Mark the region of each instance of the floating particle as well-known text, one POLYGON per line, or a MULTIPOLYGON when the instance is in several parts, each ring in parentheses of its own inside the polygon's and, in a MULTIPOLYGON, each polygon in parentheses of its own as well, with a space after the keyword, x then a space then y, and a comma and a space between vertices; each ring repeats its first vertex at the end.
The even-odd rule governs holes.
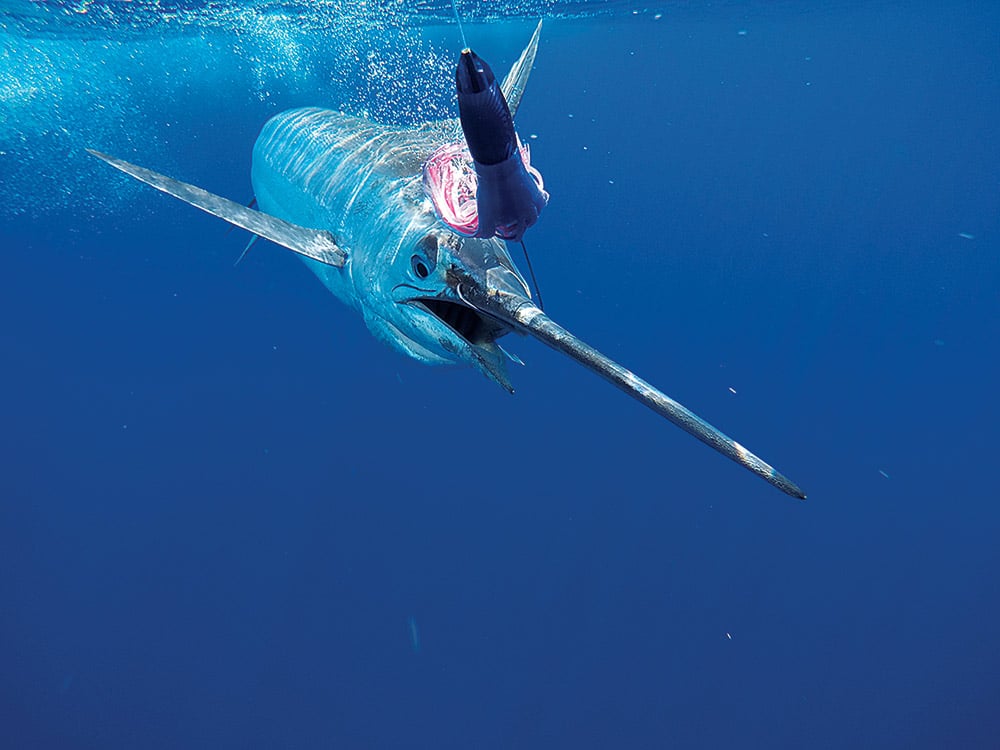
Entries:
POLYGON ((420 653, 420 644, 416 621, 414 617, 410 616, 408 619, 408 623, 412 646, 415 653, 420 653))
POLYGON ((961 238, 968 240, 973 240, 975 239, 975 235, 965 232, 961 232, 957 235, 961 238))
POLYGON ((746 36, 748 32, 747 31, 746 29, 741 29, 736 33, 741 36, 746 36))
POLYGON ((933 343, 937 346, 944 346, 945 344, 944 340, 937 338, 939 339, 934 339, 933 343))
POLYGON ((734 394, 735 395, 737 393, 735 389, 733 387, 729 387, 728 389, 730 393, 734 394))
POLYGON ((732 637, 730 633, 728 632, 725 633, 726 637, 728 640, 732 640, 732 637))
POLYGON ((880 469, 879 472, 885 479, 889 479, 889 474, 884 470, 880 469))
POLYGON ((658 13, 654 15, 654 20, 659 20, 662 18, 662 14, 660 13, 658 13))

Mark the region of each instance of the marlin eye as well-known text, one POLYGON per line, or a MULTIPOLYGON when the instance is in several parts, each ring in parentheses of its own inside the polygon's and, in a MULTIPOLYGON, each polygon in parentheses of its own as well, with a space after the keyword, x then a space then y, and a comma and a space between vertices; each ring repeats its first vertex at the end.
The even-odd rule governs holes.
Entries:
POLYGON ((432 267, 429 261, 425 258, 419 255, 415 255, 411 257, 411 267, 415 275, 420 279, 426 279, 431 273, 432 267))

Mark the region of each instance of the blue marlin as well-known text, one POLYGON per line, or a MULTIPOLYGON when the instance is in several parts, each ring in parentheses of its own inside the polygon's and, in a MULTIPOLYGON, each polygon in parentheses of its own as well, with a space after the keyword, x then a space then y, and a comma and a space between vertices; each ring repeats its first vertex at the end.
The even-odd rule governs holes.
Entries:
MULTIPOLYGON (((94 150, 88 151, 126 174, 298 254, 329 291, 360 314, 375 337, 424 364, 469 364, 512 393, 506 366, 508 360, 520 361, 502 348, 498 340, 512 332, 529 335, 585 366, 677 426, 790 495, 804 500, 805 492, 769 464, 642 379, 560 326, 536 305, 525 281, 500 238, 461 237, 440 222, 422 188, 422 165, 437 148, 462 136, 457 119, 425 123, 414 127, 393 127, 328 109, 303 107, 278 114, 265 124, 252 152, 252 183, 258 210, 94 150)), ((535 58, 542 23, 500 86, 513 115, 518 108, 535 58)))

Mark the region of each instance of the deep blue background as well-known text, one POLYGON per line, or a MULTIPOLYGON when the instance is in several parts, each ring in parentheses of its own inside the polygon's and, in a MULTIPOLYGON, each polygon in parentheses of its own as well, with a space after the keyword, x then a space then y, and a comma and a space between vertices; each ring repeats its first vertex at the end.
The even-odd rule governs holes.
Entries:
MULTIPOLYGON (((998 462, 1000 283, 1000 12, 992 2, 696 5, 654 16, 549 22, 518 121, 554 197, 529 242, 550 314, 777 465, 810 493, 805 504, 788 499, 557 355, 528 340, 509 342, 529 365, 516 371, 514 398, 471 371, 424 368, 384 348, 291 257, 268 245, 232 270, 245 238, 178 202, 107 179, 124 192, 2 218, 0 247, 0 746, 14 748, 550 748, 770 747, 996 748, 1000 734, 1000 582, 998 462)), ((248 194, 249 149, 264 118, 303 97, 190 92, 150 102, 144 125, 153 129, 145 163, 237 199, 248 194)), ((527 38, 530 22, 470 30, 471 42, 502 70, 527 38)), ((103 166, 70 152, 50 170, 106 179, 103 166)))

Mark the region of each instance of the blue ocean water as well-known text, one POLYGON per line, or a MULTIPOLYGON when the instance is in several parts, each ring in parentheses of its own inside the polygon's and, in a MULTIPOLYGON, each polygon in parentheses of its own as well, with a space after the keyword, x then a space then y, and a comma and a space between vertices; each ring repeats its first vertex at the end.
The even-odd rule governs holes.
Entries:
POLYGON ((448 2, 307 3, 0 2, 0 631, 0 748, 663 748, 997 748, 1000 735, 1000 572, 996 421, 1000 418, 1000 150, 1000 8, 989 2, 459 3, 471 45, 499 71, 515 60, 540 14, 546 17, 538 58, 517 121, 553 198, 527 240, 550 315, 771 461, 810 492, 795 502, 656 417, 580 367, 528 339, 505 340, 528 366, 515 369, 513 398, 472 370, 422 367, 385 348, 287 252, 262 243, 234 270, 246 237, 190 207, 131 181, 83 153, 92 146, 239 200, 250 200, 249 151, 265 119, 289 107, 320 104, 401 124, 454 115, 452 76, 459 43, 448 2))

